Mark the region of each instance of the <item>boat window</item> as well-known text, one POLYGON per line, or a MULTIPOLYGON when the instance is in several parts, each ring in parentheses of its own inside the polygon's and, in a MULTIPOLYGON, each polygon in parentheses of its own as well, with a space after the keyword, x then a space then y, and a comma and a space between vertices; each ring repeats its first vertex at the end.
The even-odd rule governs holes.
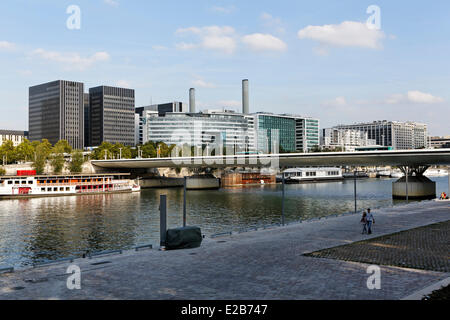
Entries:
POLYGON ((52 188, 48 187, 50 188, 47 188, 47 191, 50 192, 52 191, 52 188))
POLYGON ((54 189, 53 187, 53 191, 58 191, 58 188, 56 186, 54 189))
POLYGON ((14 181, 15 184, 20 184, 20 181, 14 181))
POLYGON ((13 182, 14 181, 10 180, 9 179, 8 184, 13 184, 13 182))
POLYGON ((64 191, 64 187, 60 187, 60 191, 64 191))
POLYGON ((66 191, 70 191, 70 187, 66 187, 66 191))
POLYGON ((31 184, 29 185, 33 184, 33 182, 31 179, 29 182, 28 180, 28 184, 31 184))
POLYGON ((41 192, 45 192, 46 189, 45 188, 41 188, 41 192))

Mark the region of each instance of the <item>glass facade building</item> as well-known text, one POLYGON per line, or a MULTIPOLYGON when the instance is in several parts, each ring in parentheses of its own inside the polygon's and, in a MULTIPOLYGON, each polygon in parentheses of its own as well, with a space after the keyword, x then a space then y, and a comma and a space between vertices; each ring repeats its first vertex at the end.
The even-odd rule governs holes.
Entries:
POLYGON ((156 112, 146 112, 144 117, 141 117, 140 128, 143 136, 142 143, 149 141, 158 142, 163 142, 169 145, 175 144, 180 146, 184 144, 188 144, 192 146, 199 146, 214 145, 229 148, 233 148, 242 152, 254 150, 252 143, 253 139, 248 137, 254 133, 248 131, 249 123, 248 119, 241 114, 223 113, 166 113, 165 116, 161 116, 156 112))
POLYGON ((129 89, 104 86, 89 89, 90 111, 90 141, 91 146, 99 146, 102 142, 119 143, 128 146, 135 146, 135 93, 133 89, 129 89))
POLYGON ((309 152, 314 146, 318 146, 320 142, 319 129, 319 120, 311 118, 294 115, 280 115, 265 113, 258 113, 253 115, 255 124, 255 133, 258 152, 272 152, 272 139, 278 139, 280 152, 309 152))
POLYGON ((65 139, 74 149, 82 149, 84 146, 84 105, 83 98, 84 87, 83 83, 59 80, 48 83, 35 86, 29 88, 29 140, 34 141, 48 139, 50 143, 54 144, 60 140, 65 139))

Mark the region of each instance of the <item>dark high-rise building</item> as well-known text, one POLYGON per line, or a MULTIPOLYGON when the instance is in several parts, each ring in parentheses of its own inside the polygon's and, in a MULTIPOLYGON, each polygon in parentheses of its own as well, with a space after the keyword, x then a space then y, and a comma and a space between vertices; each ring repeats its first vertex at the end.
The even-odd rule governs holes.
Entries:
POLYGON ((161 116, 165 116, 167 112, 168 113, 180 113, 184 111, 183 103, 181 102, 175 102, 177 101, 169 103, 161 104, 150 105, 136 108, 136 113, 140 115, 141 116, 143 116, 143 111, 157 111, 160 117, 161 116))
POLYGON ((88 93, 84 93, 84 147, 88 147, 92 146, 90 136, 90 129, 91 131, 90 122, 90 102, 89 95, 88 93))
POLYGON ((99 146, 102 142, 119 143, 129 146, 134 146, 135 142, 135 93, 133 89, 129 89, 104 86, 89 89, 90 109, 90 141, 91 146, 99 146))
POLYGON ((29 139, 32 141, 48 139, 50 143, 54 144, 58 141, 63 139, 67 140, 72 147, 76 149, 82 149, 84 145, 84 117, 83 96, 84 84, 77 82, 59 80, 35 86, 29 88, 29 139))

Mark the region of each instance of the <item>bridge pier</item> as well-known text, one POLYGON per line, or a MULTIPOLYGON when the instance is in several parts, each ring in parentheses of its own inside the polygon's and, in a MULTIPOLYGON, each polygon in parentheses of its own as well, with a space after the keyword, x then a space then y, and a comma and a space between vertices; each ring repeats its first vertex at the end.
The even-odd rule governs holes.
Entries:
POLYGON ((215 177, 211 174, 199 174, 201 175, 196 175, 188 177, 186 177, 186 189, 189 190, 204 190, 219 189, 220 187, 220 179, 219 179, 215 177))
POLYGON ((404 166, 400 168, 405 175, 405 176, 393 183, 392 188, 392 194, 394 199, 407 199, 405 200, 414 199, 420 200, 423 199, 432 199, 436 198, 436 183, 427 178, 423 174, 428 168, 428 166, 420 166, 410 167, 404 166))

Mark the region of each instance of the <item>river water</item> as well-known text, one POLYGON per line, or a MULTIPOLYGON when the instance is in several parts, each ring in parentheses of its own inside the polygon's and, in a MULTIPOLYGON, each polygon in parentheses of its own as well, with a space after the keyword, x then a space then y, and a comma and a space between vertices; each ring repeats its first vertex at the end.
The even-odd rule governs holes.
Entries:
MULTIPOLYGON (((20 267, 73 256, 79 256, 88 250, 94 252, 106 250, 129 249, 138 245, 148 244, 159 245, 159 197, 166 193, 168 201, 168 227, 180 227, 182 222, 183 189, 146 189, 140 193, 128 194, 95 195, 15 200, 0 200, 0 268, 10 266, 20 267)), ((187 198, 187 217, 188 225, 200 226, 206 235, 278 223, 281 218, 281 185, 266 185, 248 187, 241 189, 223 189, 215 191, 189 191, 187 198)), ((311 184, 286 185, 285 202, 286 222, 354 211, 353 180, 311 184)), ((391 192, 393 179, 362 179, 357 182, 358 209, 387 207, 404 203, 403 201, 392 200, 391 192)), ((437 193, 448 190, 448 177, 431 178, 437 182, 437 193)))

